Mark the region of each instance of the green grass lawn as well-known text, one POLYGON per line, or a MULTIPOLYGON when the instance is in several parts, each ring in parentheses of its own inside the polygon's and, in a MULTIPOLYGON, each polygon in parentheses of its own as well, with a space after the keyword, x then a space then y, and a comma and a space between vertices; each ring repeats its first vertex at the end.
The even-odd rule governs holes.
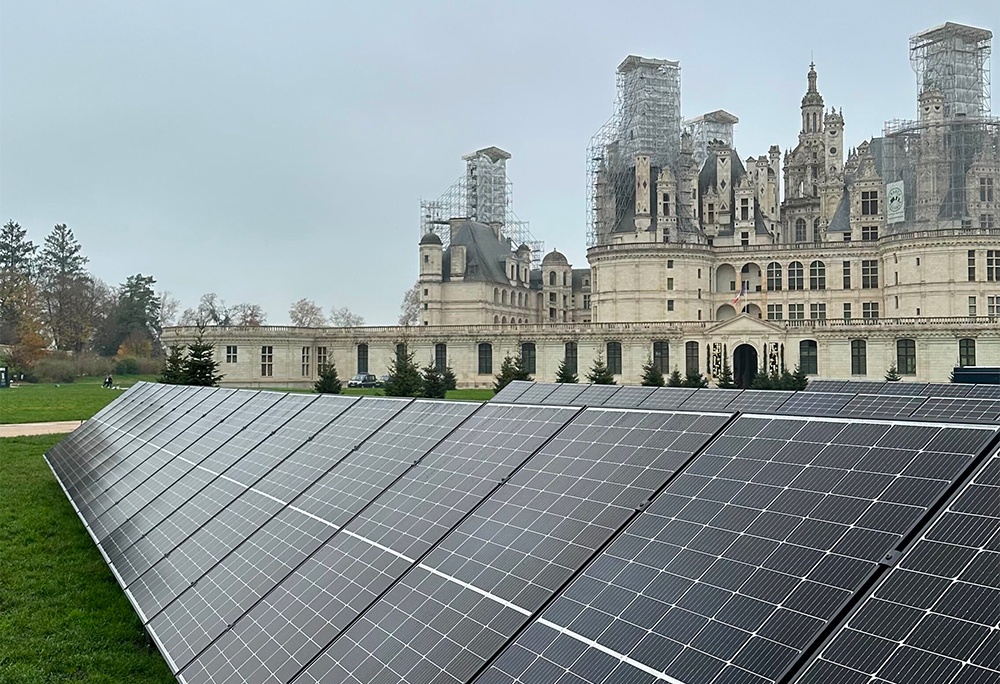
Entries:
MULTIPOLYGON (((24 383, 10 388, 0 389, 0 423, 6 424, 78 420, 87 420, 121 394, 120 390, 104 389, 101 385, 103 378, 85 377, 68 384, 38 384, 24 383)), ((139 380, 155 381, 155 376, 115 376, 115 384, 123 388, 129 387, 139 380)))
POLYGON ((41 456, 65 435, 0 439, 0 684, 24 684, 64 682, 91 684, 177 682, 154 646, 148 645, 138 618, 41 456))

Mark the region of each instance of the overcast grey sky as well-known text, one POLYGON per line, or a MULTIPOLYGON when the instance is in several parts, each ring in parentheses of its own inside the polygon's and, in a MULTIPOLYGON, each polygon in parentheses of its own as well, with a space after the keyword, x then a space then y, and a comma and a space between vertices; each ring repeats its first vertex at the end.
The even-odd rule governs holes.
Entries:
POLYGON ((264 305, 270 324, 287 324, 289 303, 306 296, 325 306, 347 306, 373 324, 395 324, 402 294, 416 279, 420 200, 438 197, 465 171, 461 155, 494 144, 512 153, 507 170, 514 184, 514 210, 537 238, 565 253, 575 267, 585 266, 585 152, 590 138, 613 113, 615 68, 627 54, 681 60, 684 117, 723 108, 739 116, 735 143, 742 157, 762 155, 772 143, 786 150, 796 142, 799 103, 812 57, 826 104, 843 108, 848 147, 880 133, 885 119, 915 117, 916 84, 908 59, 908 37, 949 20, 1000 31, 1000 2, 994 0, 806 3, 786 1, 709 3, 635 0, 627 3, 518 1, 468 2, 194 1, 4 0, 0 8, 0 221, 17 220, 39 244, 55 223, 68 223, 89 257, 91 273, 114 286, 135 272, 152 275, 186 307, 212 291, 231 304, 246 300, 264 305))

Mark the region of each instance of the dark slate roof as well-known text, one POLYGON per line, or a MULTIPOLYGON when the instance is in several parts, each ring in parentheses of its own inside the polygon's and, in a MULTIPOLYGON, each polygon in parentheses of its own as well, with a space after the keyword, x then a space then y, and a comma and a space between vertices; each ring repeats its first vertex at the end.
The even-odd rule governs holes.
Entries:
POLYGON ((554 249, 546 255, 542 260, 542 264, 568 264, 568 259, 560 252, 554 249))
POLYGON ((850 198, 848 189, 845 188, 841 199, 831 220, 827 230, 831 232, 851 232, 850 219, 850 198))
POLYGON ((765 218, 760 209, 758 203, 754 199, 754 210, 755 234, 760 235, 768 235, 769 231, 767 230, 765 218))
MULTIPOLYGON (((633 165, 631 173, 619 177, 615 189, 617 197, 616 202, 623 207, 621 214, 612 231, 614 233, 627 233, 635 231, 635 170, 633 165)), ((661 167, 651 166, 650 172, 649 195, 651 224, 649 230, 654 230, 654 223, 658 210, 656 194, 656 181, 661 171, 661 167)))
POLYGON ((575 268, 571 270, 572 282, 572 289, 575 291, 581 290, 584 286, 582 281, 586 278, 588 279, 588 283, 587 287, 589 287, 589 280, 591 272, 591 269, 587 268, 575 268))
MULTIPOLYGON (((711 187, 717 186, 717 151, 709 151, 703 166, 699 174, 698 184, 699 188, 699 198, 711 187)), ((732 208, 732 192, 746 173, 743 163, 735 149, 728 149, 732 171, 730 184, 723 192, 728 192, 727 202, 732 208)))
POLYGON ((488 225, 471 221, 464 221, 453 233, 449 249, 445 251, 443 259, 443 276, 445 280, 450 279, 451 248, 457 245, 464 245, 466 249, 466 270, 464 280, 503 283, 509 284, 504 262, 511 256, 511 246, 509 240, 497 238, 493 229, 488 225))
POLYGON ((419 245, 432 244, 441 245, 442 241, 439 236, 432 232, 428 232, 423 235, 420 241, 419 245))

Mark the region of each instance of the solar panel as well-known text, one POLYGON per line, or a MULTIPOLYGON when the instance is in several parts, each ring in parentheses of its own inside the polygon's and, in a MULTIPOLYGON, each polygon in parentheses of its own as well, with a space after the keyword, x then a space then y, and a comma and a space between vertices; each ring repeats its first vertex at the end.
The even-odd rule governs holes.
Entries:
POLYGON ((491 401, 514 403, 523 393, 535 383, 527 381, 515 380, 509 383, 491 398, 491 401))
POLYGON ((592 384, 590 385, 585 385, 584 391, 574 400, 574 405, 583 406, 601 406, 615 395, 622 387, 618 385, 608 385, 592 384))
POLYGON ((477 681, 536 683, 558 681, 561 673, 571 669, 573 682, 669 681, 690 684, 761 684, 778 681, 876 569, 880 560, 893 549, 996 431, 991 429, 924 424, 854 423, 845 420, 777 418, 743 415, 722 433, 608 546, 490 666, 477 681))
POLYGON ((684 410, 722 410, 726 407, 744 391, 742 390, 707 388, 703 388, 697 390, 681 404, 680 408, 684 410))
POLYGON ((582 385, 575 383, 558 383, 545 398, 542 403, 546 405, 572 405, 579 395, 586 389, 586 385, 582 385))
POLYGON ((836 415, 843 407, 852 400, 855 395, 851 394, 816 392, 796 392, 783 404, 774 411, 783 415, 806 416, 836 415))
MULTIPOLYGON (((320 409, 329 410, 326 422, 316 426, 318 433, 291 453, 290 457, 272 469, 232 504, 209 521, 201 528, 174 548, 166 541, 165 557, 137 579, 127 581, 127 592, 144 621, 157 614, 161 609, 260 529, 305 490, 340 466, 347 467, 342 461, 361 443, 402 410, 410 402, 400 399, 364 398, 360 401, 338 397, 334 400, 321 397, 320 409)), ((296 507, 299 513, 309 515, 307 511, 296 507)), ((345 493, 341 504, 347 506, 345 493)), ((326 489, 332 495, 339 493, 326 489)))
MULTIPOLYGON (((872 394, 879 393, 888 383, 884 381, 848 381, 841 391, 845 393, 863 394, 872 394)), ((892 384, 897 385, 902 384, 900 381, 892 384)))
MULTIPOLYGON (((574 409, 487 403, 478 410, 339 530, 325 522, 328 533, 308 540, 285 542, 286 529, 277 529, 264 546, 264 553, 240 553, 229 556, 149 623, 178 669, 184 668, 204 649, 196 664, 182 674, 185 682, 207 681, 198 672, 218 666, 219 659, 232 660, 257 649, 259 637, 244 642, 239 635, 251 629, 260 615, 291 613, 311 621, 309 638, 316 640, 346 624, 407 569, 521 463, 576 413, 574 409), (212 647, 211 643, 238 621, 240 626, 212 647), (238 619, 260 601, 244 620, 238 619), (309 595, 308 605, 302 603, 302 595, 309 595), (315 618, 322 609, 325 620, 315 618)), ((292 658, 308 639, 295 639, 280 645, 282 661, 292 658)), ((288 520, 288 527, 317 520, 303 516, 304 520, 288 520)), ((398 442, 405 444, 408 437, 402 434, 398 442)), ((354 485, 345 477, 346 487, 354 485)))
POLYGON ((877 392, 877 394, 903 396, 907 395, 922 396, 927 397, 927 383, 905 382, 894 381, 882 383, 877 392))
POLYGON ((976 399, 945 397, 931 397, 914 411, 912 418, 935 420, 944 420, 958 422, 996 422, 1000 417, 1000 400, 994 399, 976 399))
POLYGON ((904 418, 910 416, 916 408, 923 404, 926 398, 922 396, 897 396, 882 394, 864 394, 856 396, 838 411, 838 415, 866 418, 904 418))
POLYGON ((555 383, 538 383, 536 382, 524 390, 518 398, 514 401, 519 404, 540 404, 558 385, 555 383))
POLYGON ((416 684, 420 682, 466 682, 548 598, 552 596, 619 527, 731 417, 727 414, 691 415, 588 409, 563 429, 490 498, 448 536, 298 677, 296 681, 387 680, 416 684), (424 654, 422 643, 449 643, 424 654))
POLYGON ((726 406, 726 411, 755 412, 772 412, 779 408, 795 394, 791 391, 771 390, 745 390, 726 406))
POLYGON ((970 390, 974 385, 959 383, 928 383, 926 390, 927 396, 934 397, 963 397, 967 396, 970 390))
POLYGON ((999 451, 945 509, 939 518, 884 577, 798 680, 802 684, 817 684, 829 682, 862 683, 935 684, 942 681, 966 684, 1000 682, 1000 504, 1000 455, 999 451))
POLYGON ((853 384, 848 381, 838 380, 817 380, 809 380, 806 391, 813 392, 830 392, 837 393, 845 391, 845 385, 853 384))
POLYGON ((964 396, 971 398, 981 398, 1000 399, 1000 385, 977 384, 975 385, 970 385, 968 391, 964 396))
POLYGON ((652 392, 649 397, 640 403, 639 409, 676 409, 686 400, 698 390, 691 388, 668 387, 658 387, 652 392))
POLYGON ((606 407, 629 408, 636 408, 653 393, 656 388, 649 386, 623 386, 602 404, 606 407))

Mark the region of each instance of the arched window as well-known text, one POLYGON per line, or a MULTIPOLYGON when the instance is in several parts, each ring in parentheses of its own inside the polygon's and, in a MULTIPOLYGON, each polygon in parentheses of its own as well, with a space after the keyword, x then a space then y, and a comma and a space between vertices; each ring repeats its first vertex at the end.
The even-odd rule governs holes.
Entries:
POLYGON ((819 217, 814 219, 813 226, 813 243, 820 243, 822 234, 821 227, 821 222, 819 217))
POLYGON ((508 294, 506 290, 503 290, 501 294, 501 301, 503 305, 507 305, 508 303, 508 294))
POLYGON ((494 303, 499 303, 500 301, 500 296, 498 288, 494 288, 493 295, 493 299, 494 303))
POLYGON ((506 325, 507 323, 507 317, 505 316, 504 315, 501 319, 501 324, 506 325))
POLYGON ((489 375, 493 373, 493 354, 492 345, 489 343, 479 343, 478 348, 478 374, 483 375, 489 375))
POLYGON ((557 281, 556 279, 557 277, 555 272, 552 270, 549 274, 549 285, 551 286, 555 286, 557 281))
POLYGON ((622 373, 622 350, 621 343, 617 341, 611 341, 606 344, 607 360, 607 367, 612 374, 619 375, 622 373))
POLYGON ((898 373, 905 375, 912 375, 916 373, 916 355, 915 340, 911 339, 901 339, 896 341, 897 355, 897 367, 898 373))
POLYGON ((494 316, 494 324, 497 325, 500 323, 499 316, 495 315, 494 316))
POLYGON ((789 264, 788 269, 788 290, 804 290, 804 270, 801 262, 794 261, 789 264))
POLYGON ((773 262, 766 267, 767 277, 767 289, 770 291, 778 291, 782 290, 782 269, 779 263, 773 262))
POLYGON ((867 375, 867 353, 865 340, 851 340, 851 369, 852 375, 867 375))
POLYGON ((652 362, 654 367, 664 374, 669 373, 669 345, 667 341, 654 341, 652 348, 652 362))
POLYGON ((435 368, 443 371, 447 366, 447 345, 444 343, 437 343, 435 346, 435 368))
POLYGON ((685 359, 686 363, 685 372, 688 374, 699 374, 699 347, 697 341, 686 342, 685 349, 685 359))
POLYGON ((536 345, 532 342, 526 342, 521 344, 521 348, 520 351, 522 364, 526 372, 533 375, 536 373, 536 345))
POLYGON ((565 342, 564 349, 564 360, 567 371, 573 374, 577 373, 578 363, 578 347, 576 342, 565 342))
POLYGON ((800 218, 795 221, 795 242, 806 242, 806 228, 807 224, 804 218, 800 218))
POLYGON ((817 342, 813 340, 802 340, 799 345, 799 368, 804 374, 814 375, 818 373, 818 363, 817 342))
POLYGON ((959 342, 959 365, 963 367, 976 365, 976 341, 973 339, 961 339, 959 342))
POLYGON ((810 265, 810 290, 822 290, 826 289, 826 284, 825 265, 823 261, 812 261, 810 265))
POLYGON ((367 344, 363 343, 357 345, 357 373, 369 373, 369 348, 367 344))

